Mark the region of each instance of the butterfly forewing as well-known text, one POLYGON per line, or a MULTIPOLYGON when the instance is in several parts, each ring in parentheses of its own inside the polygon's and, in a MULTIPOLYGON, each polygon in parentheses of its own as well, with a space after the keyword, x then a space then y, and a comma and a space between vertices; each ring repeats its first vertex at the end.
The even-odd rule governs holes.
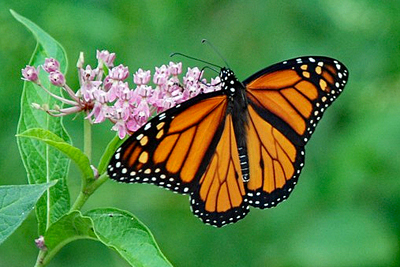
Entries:
POLYGON ((294 131, 295 135, 301 137, 301 143, 306 143, 309 139, 322 115, 326 109, 337 97, 342 91, 347 81, 348 76, 348 72, 345 66, 337 60, 325 57, 303 57, 301 58, 293 59, 279 63, 260 71, 244 81, 246 88, 249 101, 254 106, 258 107, 257 110, 262 112, 274 126, 279 127, 282 132, 290 132, 294 131))
POLYGON ((158 115, 132 135, 116 152, 112 158, 108 167, 109 176, 117 181, 129 183, 152 183, 180 193, 189 193, 194 182, 207 166, 210 159, 208 155, 213 152, 222 130, 221 125, 225 118, 227 101, 226 96, 218 92, 199 96, 158 115))
POLYGON ((260 71, 243 82, 246 88, 249 104, 248 108, 250 121, 249 119, 247 146, 250 169, 250 177, 247 187, 249 204, 256 207, 265 208, 274 206, 288 197, 296 183, 304 163, 304 147, 314 130, 323 113, 342 91, 347 81, 348 73, 346 67, 336 60, 324 57, 303 57, 282 62, 260 71))

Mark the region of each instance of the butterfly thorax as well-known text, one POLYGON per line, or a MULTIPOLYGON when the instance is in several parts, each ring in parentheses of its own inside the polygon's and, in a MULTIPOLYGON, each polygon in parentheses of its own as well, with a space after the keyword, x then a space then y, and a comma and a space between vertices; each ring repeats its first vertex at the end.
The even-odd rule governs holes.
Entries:
POLYGON ((245 88, 243 84, 238 80, 232 70, 226 68, 222 68, 219 75, 221 82, 221 89, 228 97, 229 102, 227 109, 227 114, 231 114, 234 124, 234 128, 237 139, 238 147, 244 146, 246 145, 245 140, 246 140, 245 135, 246 131, 245 129, 248 124, 248 120, 247 99, 245 93, 245 88))
POLYGON ((221 82, 221 87, 222 89, 230 98, 231 99, 236 96, 239 92, 244 90, 244 86, 243 85, 236 77, 232 70, 226 68, 222 68, 219 75, 221 82))

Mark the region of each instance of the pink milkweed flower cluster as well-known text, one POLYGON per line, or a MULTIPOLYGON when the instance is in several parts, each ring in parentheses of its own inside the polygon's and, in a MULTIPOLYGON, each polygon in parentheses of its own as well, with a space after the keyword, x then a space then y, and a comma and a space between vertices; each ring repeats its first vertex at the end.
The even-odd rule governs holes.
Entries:
POLYGON ((219 77, 213 78, 209 84, 202 76, 203 72, 196 67, 187 69, 186 73, 182 75, 182 63, 169 62, 169 64, 156 67, 153 74, 148 70, 138 69, 133 75, 133 88, 127 81, 130 76, 129 68, 123 65, 114 66, 115 54, 105 50, 97 52, 98 65, 95 69, 88 65, 84 67, 84 60, 82 52, 77 64, 80 88, 76 92, 68 86, 65 77, 60 71, 60 64, 55 58, 46 58, 44 63, 38 67, 28 66, 22 70, 23 79, 35 83, 52 96, 67 105, 61 109, 58 105, 53 109, 49 108, 47 104, 40 105, 32 102, 33 107, 44 111, 53 116, 63 116, 74 113, 85 112, 85 118, 94 123, 100 123, 108 120, 113 123, 112 130, 117 131, 121 139, 135 131, 147 122, 152 115, 161 112, 187 100, 199 94, 220 90, 219 77), (68 94, 69 99, 54 94, 40 82, 38 73, 42 69, 48 73, 49 81, 55 86, 60 87, 68 94))

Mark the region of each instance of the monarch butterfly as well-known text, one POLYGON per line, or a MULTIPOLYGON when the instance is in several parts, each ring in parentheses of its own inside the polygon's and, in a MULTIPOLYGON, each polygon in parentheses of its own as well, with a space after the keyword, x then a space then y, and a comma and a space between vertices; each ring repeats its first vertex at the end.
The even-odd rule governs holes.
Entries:
POLYGON ((189 194, 192 212, 205 223, 219 227, 238 221, 247 215, 250 206, 262 209, 273 207, 287 199, 296 184, 304 163, 305 146, 314 131, 324 112, 343 90, 348 78, 348 70, 343 64, 333 58, 312 56, 297 58, 281 62, 261 70, 240 83, 229 68, 220 68, 221 91, 201 94, 156 116, 125 141, 116 151, 109 163, 108 172, 111 179, 127 183, 150 183, 183 194, 189 194))

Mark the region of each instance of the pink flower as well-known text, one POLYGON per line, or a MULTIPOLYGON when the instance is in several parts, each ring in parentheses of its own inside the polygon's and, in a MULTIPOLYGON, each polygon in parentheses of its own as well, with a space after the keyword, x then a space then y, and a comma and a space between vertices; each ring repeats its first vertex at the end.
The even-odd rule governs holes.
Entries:
POLYGON ((94 118, 93 123, 100 123, 104 121, 105 121, 105 119, 109 117, 110 108, 107 104, 99 102, 95 102, 95 103, 92 110, 88 115, 86 118, 86 119, 90 119, 93 115, 94 118))
POLYGON ((126 122, 122 120, 118 120, 112 128, 112 130, 117 131, 120 139, 126 138, 124 137, 128 134, 128 130, 127 127, 126 122))
POLYGON ((166 84, 168 78, 168 74, 167 73, 157 72, 156 72, 153 77, 153 80, 154 84, 161 86, 165 84, 166 84))
POLYGON ((102 90, 98 89, 93 92, 93 97, 92 101, 94 102, 92 111, 88 114, 86 118, 91 120, 93 116, 94 118, 93 122, 96 123, 100 123, 104 121, 105 121, 105 119, 110 117, 110 111, 111 107, 107 106, 108 102, 107 93, 102 90))
POLYGON ((94 100, 103 104, 107 103, 109 102, 108 97, 108 93, 103 90, 100 89, 102 88, 97 88, 97 90, 95 91, 93 95, 94 95, 94 100))
POLYGON ((129 76, 129 72, 128 67, 126 67, 121 64, 116 67, 112 68, 109 74, 110 78, 121 81, 125 80, 129 76))
POLYGON ((169 98, 165 99, 162 103, 162 109, 165 110, 166 110, 175 106, 176 104, 175 100, 172 98, 169 98))
POLYGON ((147 85, 139 85, 132 93, 131 97, 132 99, 132 103, 138 104, 139 103, 143 100, 141 99, 149 99, 153 93, 153 88, 147 85))
POLYGON ((179 63, 169 62, 169 71, 171 74, 172 75, 176 76, 182 73, 182 64, 180 61, 179 63))
POLYGON ((101 61, 109 68, 114 66, 114 61, 116 56, 115 53, 110 53, 110 52, 106 50, 102 50, 102 51, 97 50, 96 54, 96 58, 100 61, 101 61))
POLYGON ((97 71, 92 69, 90 65, 88 65, 87 64, 86 69, 80 69, 80 75, 83 81, 93 81, 97 74, 97 71))
POLYGON ((197 84, 200 79, 201 79, 202 73, 197 67, 193 68, 188 68, 188 70, 184 78, 183 79, 185 85, 187 86, 191 86, 197 84))
POLYGON ((141 126, 134 118, 130 118, 126 123, 125 125, 128 131, 133 132, 137 131, 141 126))
POLYGON ((145 85, 141 85, 137 87, 135 91, 139 95, 144 98, 149 97, 152 95, 153 89, 149 86, 145 85))
POLYGON ((150 72, 150 70, 145 71, 140 68, 139 68, 134 75, 134 83, 138 85, 144 85, 148 83, 149 83, 151 77, 150 72))
POLYGON ((123 139, 129 132, 127 125, 131 123, 130 121, 130 117, 125 117, 123 108, 117 108, 113 107, 111 111, 111 115, 115 122, 114 127, 113 125, 112 130, 117 131, 120 138, 123 139))
POLYGON ((113 84, 114 84, 114 80, 109 76, 107 75, 104 79, 103 83, 105 91, 106 91, 110 90, 113 84))
POLYGON ((117 97, 122 100, 127 100, 131 99, 133 91, 129 88, 129 86, 127 82, 120 82, 118 85, 116 92, 117 97))
POLYGON ((156 73, 162 74, 161 73, 167 74, 165 75, 168 76, 170 75, 169 69, 166 65, 162 65, 160 68, 156 67, 155 66, 156 73))
POLYGON ((137 106, 135 109, 134 113, 133 111, 133 116, 135 116, 138 118, 145 118, 143 123, 145 123, 150 116, 150 111, 149 106, 147 102, 148 101, 142 100, 137 106))
POLYGON ((170 79, 169 79, 166 85, 165 91, 168 92, 168 95, 175 95, 183 89, 179 83, 179 80, 176 80, 172 78, 170 79))
POLYGON ((189 99, 194 97, 198 95, 201 91, 199 86, 197 85, 193 85, 186 87, 184 92, 183 93, 183 98, 185 99, 189 99))
MULTIPOLYGON (((125 83, 121 81, 112 81, 114 82, 108 84, 111 86, 106 86, 110 88, 107 90, 106 90, 108 94, 108 98, 110 102, 112 102, 116 100, 119 96, 121 88, 122 90, 126 87, 126 83, 125 83)), ((105 86, 104 86, 105 88, 107 87, 105 86)))
POLYGON ((93 100, 95 99, 95 95, 98 94, 98 91, 102 90, 99 88, 102 83, 101 81, 86 81, 82 86, 80 89, 80 91, 83 96, 84 100, 88 102, 93 100))

